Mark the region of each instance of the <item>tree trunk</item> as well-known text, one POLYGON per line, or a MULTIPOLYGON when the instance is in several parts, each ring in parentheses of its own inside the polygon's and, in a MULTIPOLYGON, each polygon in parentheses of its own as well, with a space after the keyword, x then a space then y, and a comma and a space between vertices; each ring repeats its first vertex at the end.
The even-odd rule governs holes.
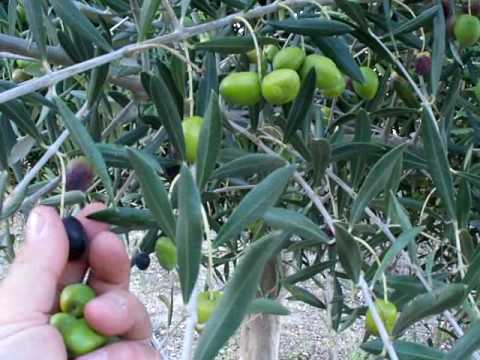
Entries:
MULTIPOLYGON (((259 314, 253 314, 246 319, 242 326, 240 338, 240 360, 279 360, 279 347, 281 327, 279 316, 259 314)), ((277 281, 277 259, 272 259, 266 266, 261 281, 261 288, 263 296, 276 298, 278 296, 277 281)))

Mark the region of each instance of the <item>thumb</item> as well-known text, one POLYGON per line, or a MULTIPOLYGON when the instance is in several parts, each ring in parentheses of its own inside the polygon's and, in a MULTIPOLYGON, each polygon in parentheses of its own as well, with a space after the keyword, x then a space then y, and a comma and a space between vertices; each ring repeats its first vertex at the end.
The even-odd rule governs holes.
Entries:
POLYGON ((55 301, 57 283, 68 260, 68 239, 61 219, 55 209, 41 206, 36 208, 31 212, 26 225, 26 237, 22 248, 18 254, 5 280, 0 285, 0 309, 9 309, 0 314, 0 320, 7 316, 10 320, 27 317, 35 313, 49 313, 55 301))

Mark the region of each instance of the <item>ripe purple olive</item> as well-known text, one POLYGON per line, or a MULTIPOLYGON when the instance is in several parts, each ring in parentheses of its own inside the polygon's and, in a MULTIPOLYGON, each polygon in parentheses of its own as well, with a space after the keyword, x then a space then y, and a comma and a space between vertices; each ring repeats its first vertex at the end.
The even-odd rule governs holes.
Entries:
POLYGON ((83 227, 79 220, 72 216, 70 216, 63 219, 63 223, 68 237, 69 243, 69 260, 77 260, 83 256, 86 251, 87 247, 87 236, 83 227))
POLYGON ((432 65, 432 60, 429 52, 422 52, 418 54, 417 53, 416 60, 415 69, 417 74, 421 76, 426 76, 430 73, 432 65))
POLYGON ((150 263, 150 259, 149 254, 142 252, 140 252, 135 255, 132 262, 138 269, 143 271, 147 269, 149 267, 150 263))
POLYGON ((67 166, 66 177, 66 191, 78 190, 86 192, 88 188, 92 185, 94 176, 92 168, 88 161, 85 157, 81 157, 71 160, 67 166))

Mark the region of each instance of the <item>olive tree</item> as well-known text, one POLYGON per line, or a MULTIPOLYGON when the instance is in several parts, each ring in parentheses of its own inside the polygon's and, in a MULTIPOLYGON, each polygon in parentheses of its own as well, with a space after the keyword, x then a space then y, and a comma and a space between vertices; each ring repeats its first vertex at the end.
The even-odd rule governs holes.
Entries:
POLYGON ((249 1, 241 0, 94 0, 8 0, 0 6, 1 91, 0 96, 0 245, 6 260, 15 258, 14 218, 26 215, 38 203, 57 207, 66 216, 90 201, 102 200, 108 207, 89 217, 107 223, 128 242, 132 231, 143 235, 132 256, 137 267, 146 269, 152 252, 180 286, 183 304, 170 307, 172 312, 187 312, 181 359, 212 360, 232 336, 241 333, 240 359, 279 359, 280 315, 288 318, 290 301, 301 301, 328 315, 330 330, 339 334, 358 320, 365 321, 366 336, 360 347, 366 356, 396 359, 480 359, 477 295, 480 260, 478 245, 480 169, 478 155, 479 130, 478 41, 480 34, 480 1, 378 1, 320 0, 249 1), (410 336, 421 323, 429 330, 421 337, 410 336))

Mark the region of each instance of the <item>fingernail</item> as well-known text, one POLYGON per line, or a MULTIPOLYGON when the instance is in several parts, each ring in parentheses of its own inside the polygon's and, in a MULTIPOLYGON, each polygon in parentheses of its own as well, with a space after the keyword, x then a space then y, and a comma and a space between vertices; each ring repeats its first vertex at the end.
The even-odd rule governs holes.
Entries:
POLYGON ((38 210, 34 209, 30 214, 27 224, 27 241, 42 241, 42 235, 46 227, 47 222, 42 213, 38 210))
POLYGON ((102 350, 102 349, 90 354, 76 359, 79 360, 108 360, 108 353, 106 350, 102 350))

